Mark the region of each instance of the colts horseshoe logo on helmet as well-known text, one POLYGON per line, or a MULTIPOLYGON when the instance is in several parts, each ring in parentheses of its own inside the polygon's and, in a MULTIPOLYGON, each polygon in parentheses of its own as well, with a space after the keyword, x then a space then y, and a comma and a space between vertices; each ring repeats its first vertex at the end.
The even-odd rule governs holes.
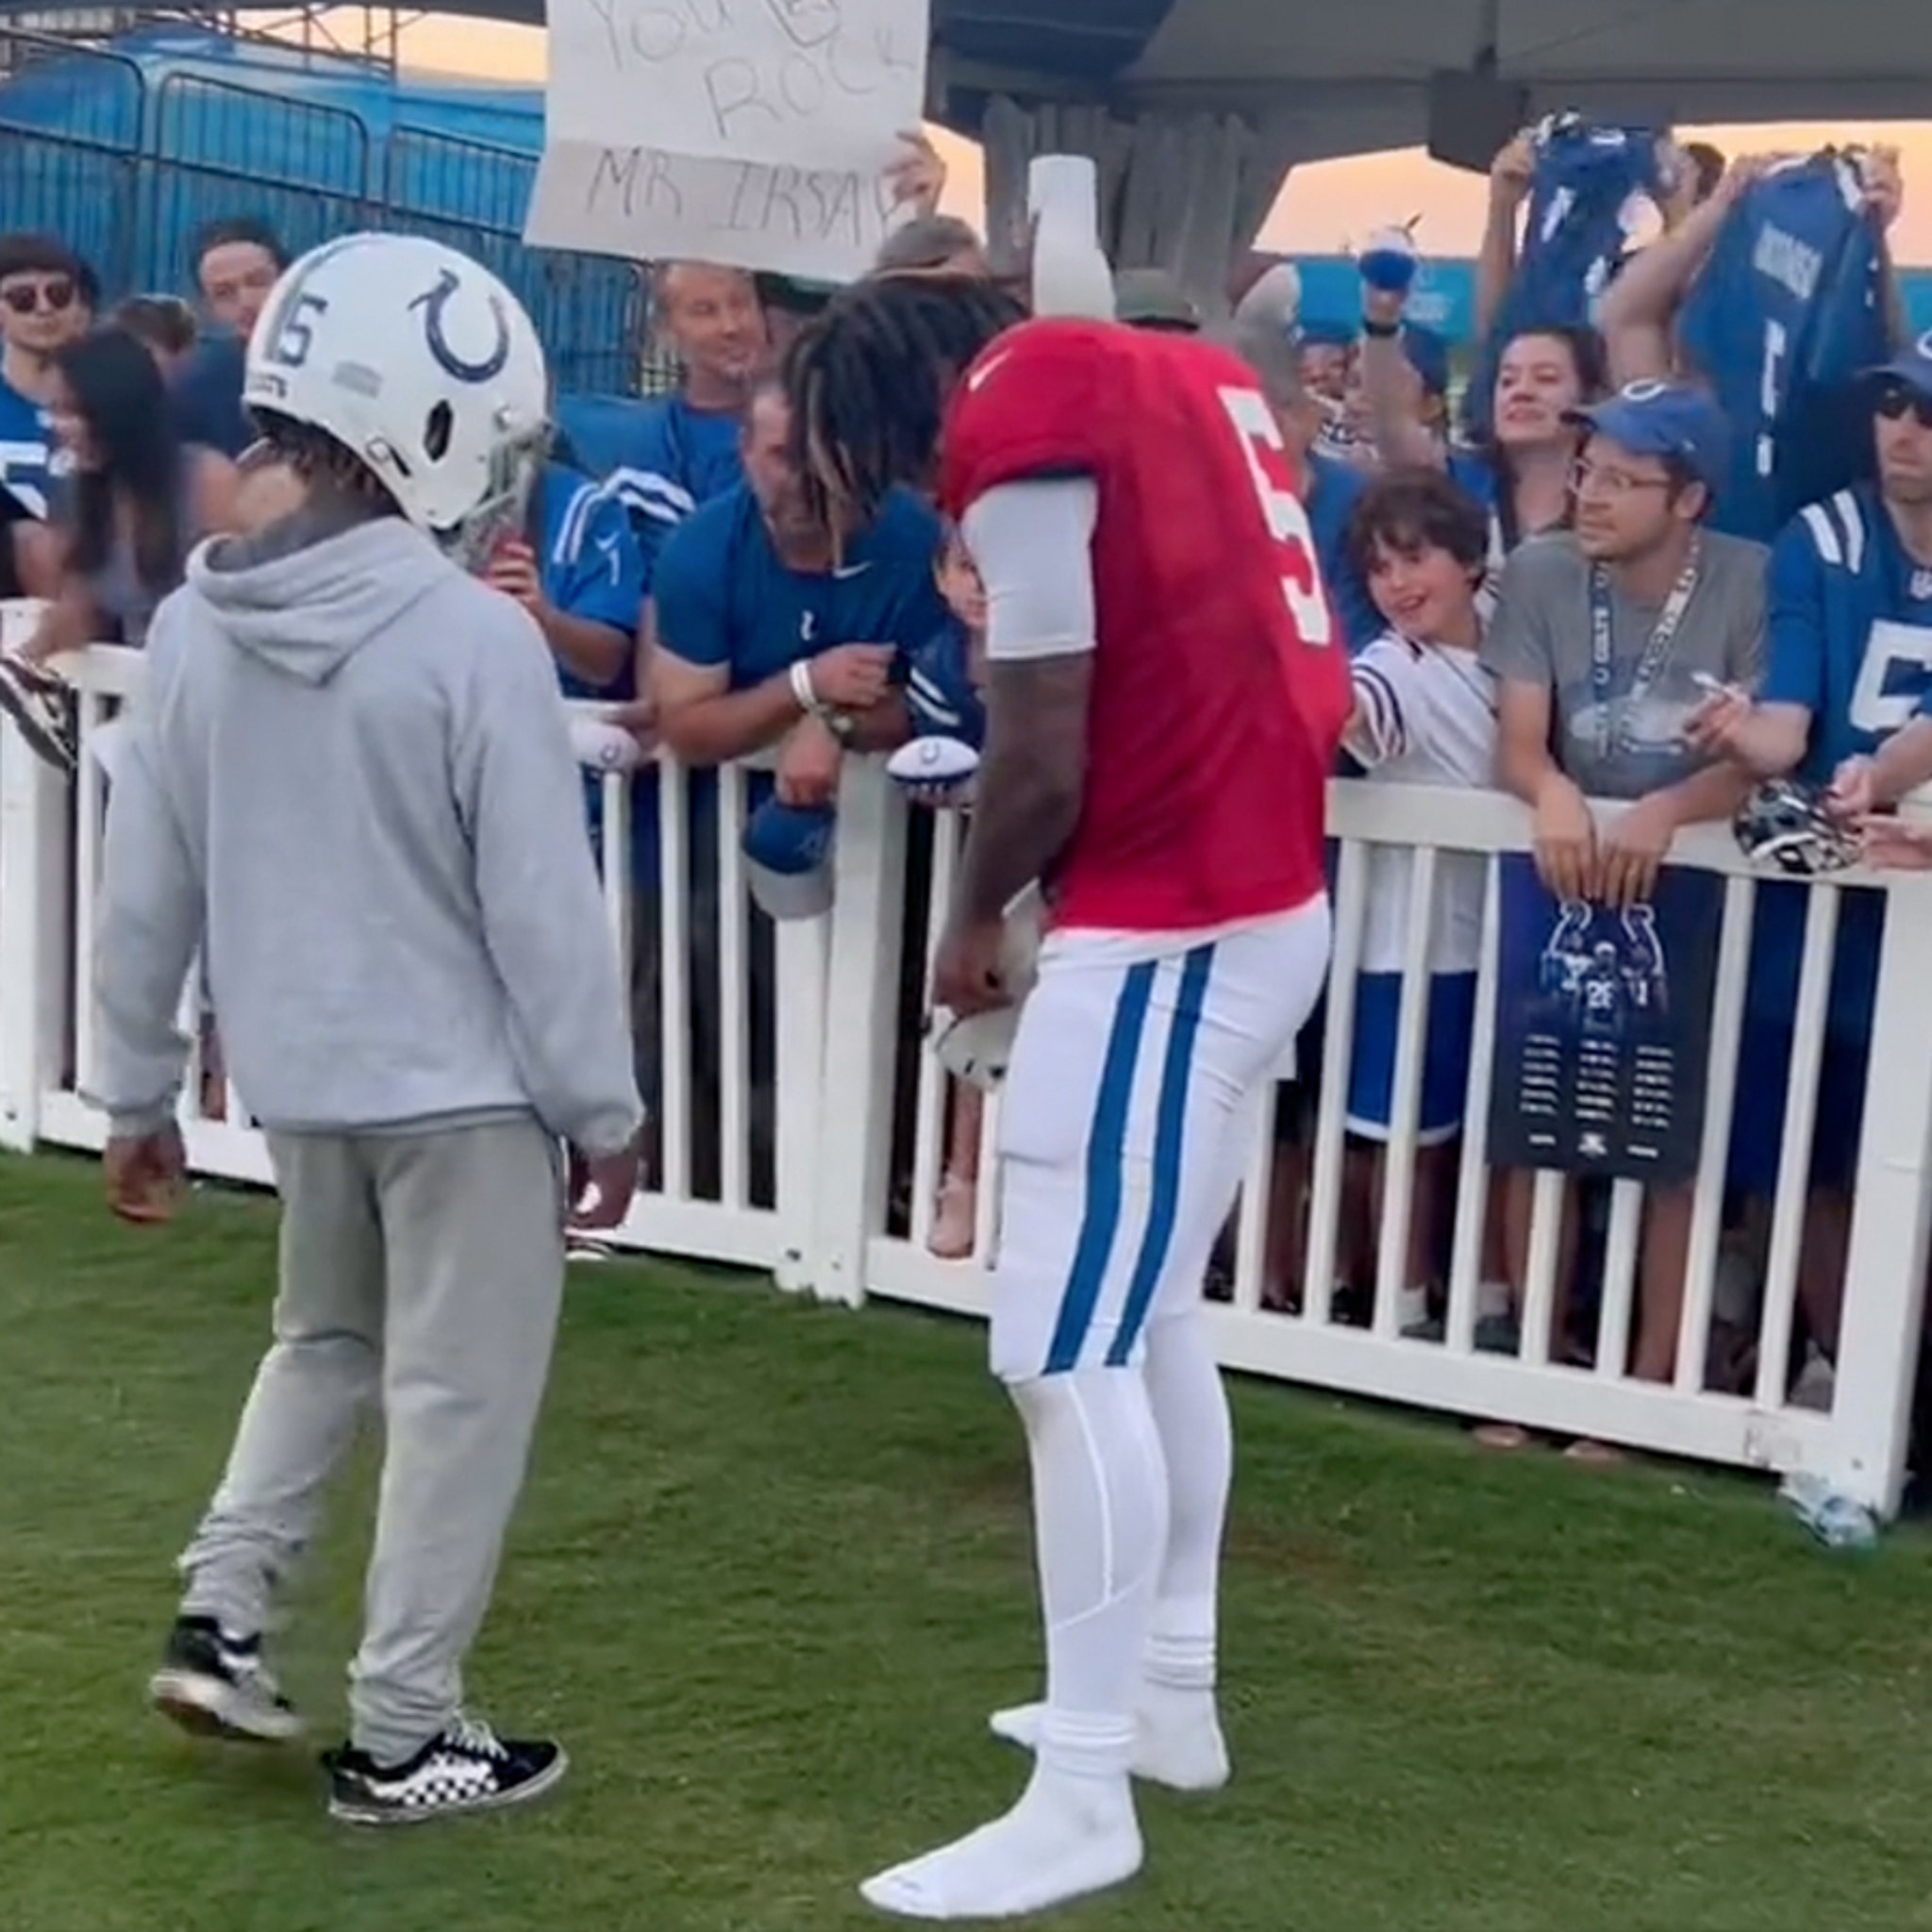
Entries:
POLYGON ((456 272, 446 269, 441 273, 436 287, 414 299, 408 308, 423 310, 427 346, 438 365, 457 379, 470 383, 485 383, 499 375, 508 364, 511 344, 509 324, 499 300, 493 293, 487 297, 495 330, 495 342, 489 355, 479 361, 470 361, 459 356, 452 346, 443 326, 443 315, 448 304, 462 285, 456 272))

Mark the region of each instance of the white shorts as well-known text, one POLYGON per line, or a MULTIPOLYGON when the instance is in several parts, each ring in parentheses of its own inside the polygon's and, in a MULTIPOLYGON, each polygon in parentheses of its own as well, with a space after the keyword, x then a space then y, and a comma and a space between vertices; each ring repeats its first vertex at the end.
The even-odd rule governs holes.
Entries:
POLYGON ((1331 924, 1325 897, 1290 914, 1222 934, 1129 941, 1116 935, 1056 935, 1041 957, 1038 982, 1025 1002, 1001 1103, 999 1247, 994 1265, 991 1354, 993 1373, 1008 1382, 1141 1359, 1147 1326, 1196 1305, 1212 1248, 1252 1155, 1279 1060, 1314 1007, 1326 976, 1331 924))

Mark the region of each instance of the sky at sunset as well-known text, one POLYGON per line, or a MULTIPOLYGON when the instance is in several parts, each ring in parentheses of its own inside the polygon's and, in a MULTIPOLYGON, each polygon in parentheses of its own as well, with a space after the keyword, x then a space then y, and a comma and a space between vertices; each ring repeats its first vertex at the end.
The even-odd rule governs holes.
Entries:
MULTIPOLYGON (((1482 177, 1433 162, 1419 149, 1307 165, 1294 172, 1262 235, 1262 245, 1301 253, 1338 252, 1384 223, 1422 216, 1417 237, 1425 254, 1447 258, 1474 252, 1486 191, 1482 177)), ((1898 258, 1908 264, 1932 264, 1932 125, 1872 123, 1685 129, 1681 138, 1709 140, 1725 152, 1807 150, 1831 140, 1890 143, 1900 147, 1907 187, 1907 205, 1895 238, 1898 258)), ((474 76, 538 83, 544 77, 544 37, 536 29, 431 16, 406 27, 401 47, 407 66, 474 76)), ((947 203, 969 219, 978 217, 982 193, 977 157, 970 143, 941 136, 952 171, 947 203)), ((360 16, 341 35, 353 45, 360 16)))

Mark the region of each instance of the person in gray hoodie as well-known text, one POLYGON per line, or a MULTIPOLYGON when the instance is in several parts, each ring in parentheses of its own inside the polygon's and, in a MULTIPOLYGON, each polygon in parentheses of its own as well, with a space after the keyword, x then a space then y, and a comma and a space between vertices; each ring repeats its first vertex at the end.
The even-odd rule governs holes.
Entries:
POLYGON ((564 1282, 564 1225, 615 1226, 632 1199, 641 1114, 615 951, 582 822, 581 787, 546 645, 528 614, 469 573, 515 519, 548 437, 541 346, 513 296, 467 257, 415 237, 355 236, 304 257, 279 283, 250 345, 246 394, 303 501, 260 531, 203 545, 150 629, 146 682, 113 761, 95 954, 100 1045, 89 1090, 110 1118, 106 1179, 116 1210, 143 1219, 167 1199, 184 1167, 175 1111, 186 1057, 175 1016, 198 953, 238 1094, 266 1133, 283 1213, 275 1326, 220 1489, 181 1561, 186 1591, 151 1697, 188 1728, 253 1740, 291 1739, 302 1726, 261 1657, 276 1589, 312 1535, 326 1484, 369 1412, 380 1410, 386 1447, 361 1645, 351 1673, 351 1739, 328 1757, 331 1813, 358 1824, 408 1822, 513 1804, 554 1786, 568 1761, 555 1740, 506 1740, 463 1711, 459 1665, 483 1617, 541 1403, 564 1282))

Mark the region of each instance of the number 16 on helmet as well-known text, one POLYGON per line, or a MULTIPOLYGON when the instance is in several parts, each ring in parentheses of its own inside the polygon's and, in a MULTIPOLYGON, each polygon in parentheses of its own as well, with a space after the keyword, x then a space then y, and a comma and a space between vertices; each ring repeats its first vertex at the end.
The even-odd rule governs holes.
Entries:
POLYGON ((551 437, 548 380, 543 349, 528 315, 512 292, 482 264, 441 243, 414 236, 363 233, 339 238, 298 258, 277 281, 249 342, 242 400, 252 410, 305 425, 333 440, 388 494, 403 516, 469 569, 478 567, 504 534, 520 526, 551 437))

